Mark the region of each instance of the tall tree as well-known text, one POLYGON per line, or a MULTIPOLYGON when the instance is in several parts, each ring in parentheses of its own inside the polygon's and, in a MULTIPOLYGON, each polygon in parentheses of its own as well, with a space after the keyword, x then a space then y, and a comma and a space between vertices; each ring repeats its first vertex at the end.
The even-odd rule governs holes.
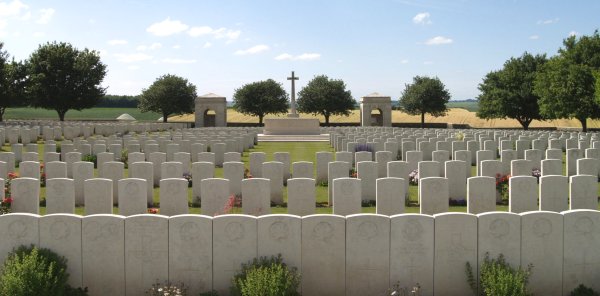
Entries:
POLYGON ((520 58, 512 58, 505 62, 503 69, 488 73, 479 86, 481 93, 478 97, 479 109, 477 113, 478 117, 487 119, 498 118, 509 118, 517 120, 526 131, 532 121, 542 119, 538 104, 539 96, 535 95, 533 91, 534 80, 538 71, 547 61, 545 55, 532 55, 526 52, 520 58))
POLYGON ((262 124, 264 116, 268 114, 275 114, 286 113, 289 107, 288 96, 281 84, 269 78, 268 80, 255 82, 247 84, 236 90, 233 96, 234 103, 233 105, 234 109, 241 113, 259 117, 259 123, 262 124))
POLYGON ((298 111, 304 113, 311 113, 315 115, 319 114, 325 117, 325 125, 329 124, 330 115, 341 115, 348 116, 355 106, 356 102, 352 97, 351 92, 347 90, 345 83, 341 80, 329 79, 326 75, 321 75, 313 78, 299 93, 299 97, 297 101, 298 111))
POLYGON ((55 110, 58 114, 60 121, 64 121, 65 113, 71 109, 78 110, 94 107, 100 98, 104 96, 106 89, 100 86, 106 74, 106 65, 102 63, 98 52, 86 49, 79 50, 68 43, 60 43, 54 42, 41 45, 31 55, 28 61, 29 87, 28 91, 30 96, 32 106, 46 109, 55 110))
POLYGON ((27 69, 22 62, 17 62, 13 60, 11 63, 7 63, 1 71, 3 72, 0 76, 0 122, 3 120, 6 109, 10 107, 25 106, 27 103, 25 90, 27 81, 27 69))
POLYGON ((163 122, 167 122, 168 116, 172 114, 176 114, 193 113, 195 98, 196 100, 196 86, 192 84, 186 79, 175 75, 168 74, 160 77, 148 88, 143 90, 139 100, 138 106, 142 113, 150 111, 163 114, 163 122))
POLYGON ((539 102, 541 115, 550 119, 563 118, 575 118, 581 122, 583 131, 587 131, 587 119, 595 119, 600 118, 600 105, 596 98, 595 93, 600 92, 596 87, 597 81, 600 71, 600 35, 597 29, 591 36, 571 36, 563 41, 563 48, 559 48, 559 55, 553 57, 536 77, 534 91, 540 98, 539 102))
POLYGON ((553 58, 544 66, 535 81, 535 93, 540 96, 540 111, 542 115, 548 118, 574 118, 580 121, 583 131, 587 132, 587 119, 596 119, 600 118, 600 106, 595 99, 595 78, 591 67, 581 64, 574 63, 570 60, 559 56, 553 58))
POLYGON ((435 117, 446 115, 447 109, 446 105, 452 96, 438 77, 431 78, 424 76, 414 76, 412 84, 406 84, 403 92, 400 98, 399 104, 402 110, 411 115, 421 115, 421 128, 424 128, 425 116, 428 113, 435 117))

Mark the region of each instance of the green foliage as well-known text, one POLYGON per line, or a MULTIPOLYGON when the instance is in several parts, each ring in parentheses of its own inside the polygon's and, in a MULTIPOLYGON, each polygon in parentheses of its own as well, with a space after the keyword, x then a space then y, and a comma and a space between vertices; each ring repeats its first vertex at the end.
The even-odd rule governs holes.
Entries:
POLYGON ((150 289, 146 291, 145 295, 156 296, 164 296, 168 295, 173 296, 187 296, 187 287, 183 283, 177 284, 173 284, 168 281, 163 284, 156 282, 150 289))
POLYGON ((432 78, 424 76, 414 76, 412 84, 406 84, 399 102, 401 109, 405 112, 412 115, 421 115, 421 126, 424 127, 424 118, 426 113, 428 113, 435 117, 446 115, 447 109, 446 105, 451 97, 449 92, 439 78, 436 77, 432 78))
POLYGON ((580 284, 577 288, 570 292, 570 296, 600 296, 600 293, 597 292, 591 288, 589 288, 585 286, 582 284, 580 284))
POLYGON ((586 121, 588 118, 595 119, 600 118, 600 105, 596 98, 600 98, 597 79, 600 69, 600 35, 597 30, 590 36, 571 36, 563 41, 564 47, 559 49, 559 55, 552 58, 542 69, 535 80, 534 93, 540 97, 540 113, 544 116, 552 119, 559 118, 575 118, 581 122, 583 131, 587 131, 587 125, 586 121))
POLYGON ((194 109, 194 104, 196 97, 196 86, 191 83, 186 79, 175 75, 168 74, 160 77, 148 88, 143 90, 139 100, 139 107, 142 113, 150 111, 162 114, 163 122, 167 122, 168 116, 172 114, 177 114, 192 113, 194 109))
POLYGON ((275 114, 286 113, 289 107, 288 100, 288 96, 281 84, 269 78, 268 80, 255 82, 245 85, 235 90, 233 97, 234 105, 233 104, 234 109, 243 114, 260 117, 258 122, 262 124, 264 116, 268 114, 275 114))
POLYGON ((595 79, 591 67, 581 64, 576 64, 566 58, 558 56, 549 60, 547 64, 543 67, 543 71, 538 74, 535 81, 535 93, 540 96, 540 113, 545 117, 554 119, 559 118, 577 118, 581 123, 585 132, 587 129, 586 120, 589 118, 595 119, 600 118, 600 106, 595 99, 595 89, 594 91, 595 79))
POLYGON ((233 285, 231 288, 232 295, 254 296, 257 295, 265 296, 286 295, 300 295, 297 291, 300 284, 300 276, 295 268, 290 268, 282 261, 281 254, 276 257, 273 256, 269 258, 265 257, 256 258, 248 264, 243 264, 241 272, 235 275, 233 279, 233 285))
POLYGON ((10 253, 4 264, 2 273, 0 277, 0 295, 24 296, 31 295, 87 295, 86 289, 75 289, 67 285, 68 275, 66 272, 66 259, 47 249, 39 249, 33 246, 29 247, 22 246, 10 253))
POLYGON ((547 61, 545 55, 538 55, 534 56, 526 52, 521 57, 517 58, 512 58, 505 62, 503 69, 488 73, 479 86, 481 93, 478 98, 479 108, 476 116, 487 119, 500 118, 508 118, 515 119, 522 125, 524 129, 527 129, 532 120, 538 120, 542 119, 538 103, 539 97, 533 93, 534 81, 538 71, 547 61))
MULTIPOLYGON (((499 296, 510 295, 515 296, 524 295, 532 295, 527 292, 526 286, 533 267, 531 264, 524 270, 520 268, 516 270, 505 261, 504 257, 501 253, 497 259, 490 259, 489 253, 486 253, 482 266, 481 264, 479 282, 481 294, 487 296, 499 296)), ((477 290, 477 282, 471 266, 467 261, 466 267, 467 279, 470 286, 476 293, 477 290)))
POLYGON ((107 72, 106 65, 102 63, 98 52, 86 49, 80 50, 67 43, 58 43, 54 42, 41 45, 31 55, 27 63, 29 77, 28 90, 31 106, 58 111, 59 119, 64 122, 64 117, 67 111, 71 109, 80 110, 93 107, 105 93, 105 89, 100 86, 107 72))
POLYGON ((9 63, 6 59, 9 55, 1 49, 3 45, 0 41, 0 121, 3 121, 4 114, 7 108, 11 107, 22 106, 26 104, 25 95, 25 90, 27 73, 27 69, 22 62, 13 61, 9 63))
POLYGON ((341 115, 348 116, 355 106, 356 102, 352 97, 351 92, 347 90, 345 83, 341 80, 329 79, 326 75, 321 75, 313 78, 298 94, 297 104, 299 113, 310 113, 315 115, 319 114, 324 116, 327 125, 331 115, 341 115))
POLYGON ((120 158, 120 162, 124 163, 124 168, 127 169, 128 169, 128 149, 122 149, 120 158))
POLYGON ((115 95, 106 95, 100 99, 96 107, 117 108, 137 108, 139 101, 139 96, 115 95))
POLYGON ((94 168, 97 168, 97 155, 89 154, 87 154, 82 157, 82 161, 90 162, 94 163, 94 168))

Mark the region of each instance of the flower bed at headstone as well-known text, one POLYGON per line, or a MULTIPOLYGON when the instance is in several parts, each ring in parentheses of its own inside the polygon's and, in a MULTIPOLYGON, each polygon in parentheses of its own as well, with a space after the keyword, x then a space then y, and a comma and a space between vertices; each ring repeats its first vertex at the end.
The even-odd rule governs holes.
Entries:
POLYGON ((11 190, 11 184, 12 180, 18 177, 18 174, 12 172, 8 174, 8 177, 5 183, 4 192, 4 197, 0 203, 0 215, 10 213, 11 211, 11 207, 13 200, 13 198, 11 190))

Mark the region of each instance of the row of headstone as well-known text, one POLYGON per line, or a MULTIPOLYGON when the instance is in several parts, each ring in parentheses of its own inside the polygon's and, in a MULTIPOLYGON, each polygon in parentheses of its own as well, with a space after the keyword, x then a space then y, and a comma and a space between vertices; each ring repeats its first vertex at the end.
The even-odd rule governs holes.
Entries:
POLYGON ((184 283, 191 295, 214 290, 222 294, 228 294, 232 276, 246 263, 257 257, 280 254, 287 265, 297 268, 302 276, 299 292, 305 295, 382 295, 398 282, 405 286, 420 285, 420 295, 476 295, 465 279, 464 266, 469 262, 476 277, 486 255, 494 258, 501 253, 509 265, 515 268, 533 265, 536 272, 531 273, 527 286, 532 295, 565 295, 581 284, 599 291, 600 260, 600 211, 577 210, 560 213, 545 212, 468 214, 464 213, 448 213, 436 215, 405 214, 388 217, 374 214, 361 214, 344 217, 336 215, 312 215, 301 218, 293 215, 269 215, 258 217, 243 215, 225 215, 212 218, 200 215, 183 215, 168 217, 157 215, 138 215, 127 217, 112 215, 81 216, 60 214, 41 216, 30 214, 11 214, 0 216, 0 259, 4 260, 12 249, 21 245, 34 245, 51 249, 68 260, 69 284, 74 287, 88 287, 90 295, 140 295, 157 281, 162 282, 184 283))

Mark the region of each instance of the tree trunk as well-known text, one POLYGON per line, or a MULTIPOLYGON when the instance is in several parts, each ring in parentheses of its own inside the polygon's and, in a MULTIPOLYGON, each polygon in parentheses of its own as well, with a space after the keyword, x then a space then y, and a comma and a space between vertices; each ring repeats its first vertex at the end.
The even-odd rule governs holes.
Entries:
POLYGON ((330 115, 324 115, 325 121, 325 126, 329 126, 329 119, 330 115))
POLYGON ((531 119, 517 119, 518 121, 522 126, 524 130, 528 130, 529 126, 532 121, 531 119))
POLYGON ((0 108, 0 122, 4 121, 3 120, 3 116, 5 112, 6 108, 0 108))
POLYGON ((59 116, 59 120, 62 122, 64 121, 65 117, 67 111, 65 111, 57 110, 58 116, 59 116))
POLYGON ((425 112, 422 112, 421 115, 421 127, 422 129, 425 128, 425 112))
POLYGON ((263 119, 264 115, 259 115, 259 125, 262 126, 263 124, 263 119))
POLYGON ((163 116, 161 117, 163 117, 163 121, 161 122, 166 123, 167 123, 168 118, 168 114, 164 113, 163 112, 163 116))
POLYGON ((587 118, 578 118, 578 119, 580 122, 582 126, 582 132, 587 132, 587 118))

